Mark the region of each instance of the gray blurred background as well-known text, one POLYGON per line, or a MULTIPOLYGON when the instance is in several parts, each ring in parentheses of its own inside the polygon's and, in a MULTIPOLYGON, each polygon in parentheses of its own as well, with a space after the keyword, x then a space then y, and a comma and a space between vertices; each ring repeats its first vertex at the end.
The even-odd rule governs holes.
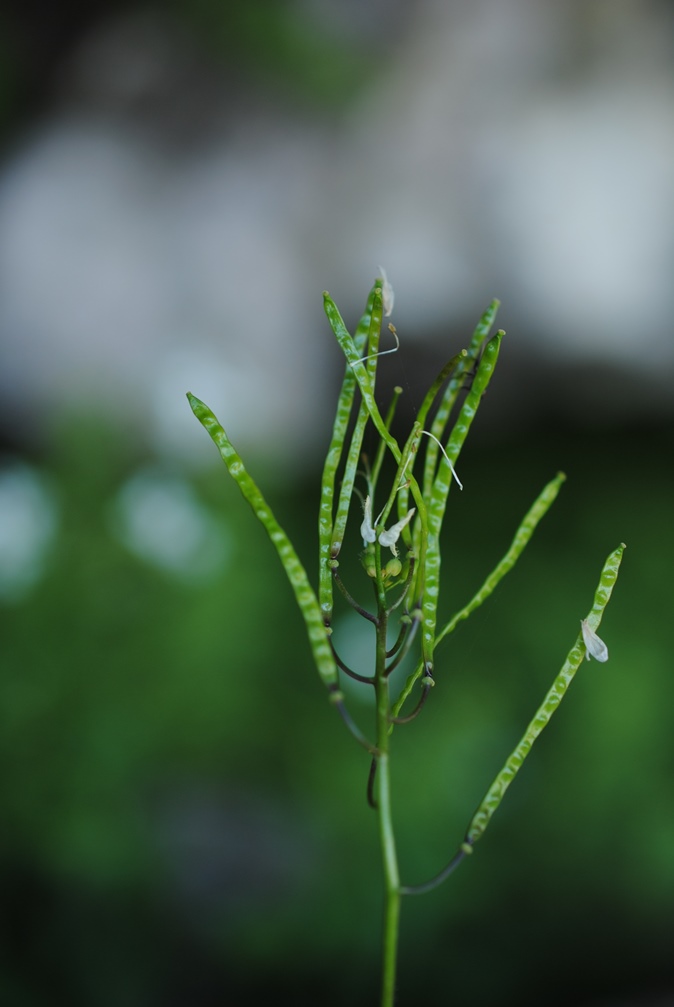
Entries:
MULTIPOLYGON (((620 581, 602 627, 612 655, 608 666, 587 666, 472 859, 443 889, 404 904, 399 1002, 674 1004, 671 958, 674 838, 671 654, 674 195, 674 3, 621 1, 179 0, 154 7, 108 0, 15 3, 0 12, 0 560, 1 858, 7 929, 0 969, 3 1004, 209 1006, 278 997, 300 1004, 376 1003, 380 901, 375 822, 363 799, 367 763, 327 705, 277 560, 185 403, 188 388, 212 406, 241 450, 314 575, 316 485, 343 366, 321 306, 327 288, 353 327, 381 263, 395 288, 400 353, 382 360, 382 381, 403 386, 400 421, 410 420, 440 365, 463 346, 492 296, 502 300, 497 323, 507 329, 498 370, 460 462, 465 491, 452 499, 444 552, 447 614, 464 604, 506 549, 521 517, 546 481, 563 468, 569 480, 511 580, 439 652, 447 667, 421 720, 396 735, 396 806, 404 877, 414 884, 437 872, 453 851, 478 800, 518 738, 573 641, 605 557, 622 539, 629 544, 620 581)), ((341 632, 357 649, 360 630, 345 614, 341 632)), ((369 709, 354 698, 355 713, 367 729, 369 709)))

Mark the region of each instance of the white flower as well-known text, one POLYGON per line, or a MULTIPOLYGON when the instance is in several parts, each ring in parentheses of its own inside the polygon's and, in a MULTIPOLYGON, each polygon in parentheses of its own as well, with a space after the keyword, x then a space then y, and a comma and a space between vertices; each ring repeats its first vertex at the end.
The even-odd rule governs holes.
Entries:
POLYGON ((382 292, 382 300, 385 317, 389 317, 392 313, 395 299, 394 291, 388 279, 385 271, 383 267, 379 266, 379 271, 383 281, 382 292))
POLYGON ((376 536, 372 523, 372 508, 370 495, 367 495, 364 506, 364 517, 360 529, 361 535, 363 539, 363 545, 365 546, 369 543, 375 542, 376 536))
POLYGON ((379 544, 385 547, 390 547, 394 556, 397 556, 397 550, 396 546, 400 533, 409 522, 415 513, 415 508, 412 508, 406 515, 406 516, 389 529, 381 532, 379 536, 379 544))
POLYGON ((588 620, 582 618, 581 623, 581 629, 584 643, 586 647, 586 657, 589 661, 591 656, 601 663, 606 662, 609 656, 607 647, 603 640, 592 630, 588 624, 588 620))

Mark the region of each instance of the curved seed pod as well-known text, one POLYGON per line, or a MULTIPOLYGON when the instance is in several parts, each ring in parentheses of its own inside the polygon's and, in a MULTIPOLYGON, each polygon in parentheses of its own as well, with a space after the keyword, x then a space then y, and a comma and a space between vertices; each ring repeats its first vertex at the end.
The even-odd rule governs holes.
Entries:
MULTIPOLYGON (((336 306, 327 292, 324 292, 324 308, 331 326, 340 346, 353 370, 370 417, 378 433, 391 452, 396 462, 400 465, 402 453, 398 443, 387 428, 376 403, 372 384, 366 366, 359 357, 357 350, 336 306)), ((425 558, 427 535, 427 518, 426 505, 416 479, 410 476, 411 490, 417 509, 420 530, 416 571, 417 587, 420 594, 426 565, 425 558)), ((432 670, 432 649, 428 647, 422 635, 422 653, 428 670, 432 670)))
MULTIPOLYGON (((380 438, 369 476, 370 485, 373 492, 376 488, 387 445, 380 438)), ((400 386, 394 386, 393 393, 384 421, 386 429, 390 431, 397 405, 398 400, 401 395, 403 390, 400 386)))
MULTIPOLYGON (((452 618, 437 635, 435 641, 435 647, 452 631, 460 621, 466 618, 489 597, 500 581, 512 568, 530 540, 538 524, 555 500, 566 477, 564 473, 560 473, 546 485, 526 515, 519 527, 507 552, 468 604, 456 614, 452 618)), ((399 712, 412 690, 414 685, 423 673, 423 665, 421 661, 409 676, 401 693, 393 708, 395 713, 399 712)))
POLYGON ((463 349, 445 364, 428 390, 425 396, 417 415, 417 420, 423 428, 425 427, 426 419, 436 397, 440 389, 446 380, 454 371, 458 369, 460 364, 464 365, 461 370, 465 370, 465 364, 468 359, 468 351, 463 349))
POLYGON ((475 360, 483 344, 488 337, 496 317, 497 312, 501 302, 495 298, 490 303, 486 310, 483 313, 475 328, 469 345, 468 352, 469 359, 475 360))
POLYGON ((554 479, 547 484, 530 509, 520 525, 506 554, 486 579, 478 591, 467 605, 455 614, 436 637, 436 647, 445 636, 453 631, 459 622, 465 619, 488 598, 501 580, 512 568, 528 543, 538 523, 546 513, 556 498, 562 485, 566 478, 565 474, 560 472, 554 479))
POLYGON ((276 549, 289 581, 304 620, 315 663, 321 679, 330 690, 337 688, 338 680, 337 666, 330 647, 318 600, 308 580, 307 575, 287 535, 278 523, 266 501, 230 441, 225 431, 209 408, 195 396, 188 392, 188 400, 195 415, 215 443, 228 470, 259 520, 263 525, 276 549))
MULTIPOLYGON (((400 893, 406 895, 417 895, 430 891, 443 882, 473 850, 474 845, 484 832, 493 814, 537 738, 558 706, 583 659, 582 641, 579 637, 568 655, 564 665, 523 737, 492 784, 469 825, 464 841, 446 867, 427 883, 413 886, 401 886, 400 893)), ((625 545, 621 546, 609 555, 603 569, 591 611, 587 619, 594 618, 598 625, 616 580, 625 545)))
POLYGON ((498 359, 501 341, 505 333, 500 329, 488 342, 479 363, 476 375, 470 390, 462 406, 445 447, 447 458, 443 455, 440 459, 438 471, 434 480, 430 496, 431 504, 429 511, 430 531, 438 531, 442 520, 451 482, 451 472, 449 462, 455 465, 485 392, 492 377, 498 359))
MULTIPOLYGON (((536 714, 528 726, 523 736, 492 783, 471 821, 466 834, 466 841, 471 847, 482 836, 492 816, 530 751, 536 739, 544 729, 561 702, 585 655, 585 646, 581 634, 579 634, 562 667, 536 714)), ((587 619, 594 627, 598 627, 616 581, 625 546, 623 542, 606 560, 595 595, 594 602, 587 619)))
MULTIPOLYGON (((331 440, 326 457, 323 470, 319 511, 319 601, 325 625, 329 625, 332 617, 333 601, 333 582, 329 562, 331 554, 333 531, 333 511, 336 474, 341 458, 355 395, 356 381, 352 368, 347 365, 337 405, 331 440)), ((370 293, 366 310, 361 319, 354 340, 354 345, 357 353, 361 353, 366 343, 370 329, 377 293, 376 284, 370 293)))
MULTIPOLYGON (((385 524, 395 504, 409 486, 415 458, 422 432, 420 424, 416 420, 403 448, 394 480, 386 503, 377 519, 377 523, 385 524)), ((403 512, 398 505, 397 510, 399 518, 403 518, 410 510, 406 507, 403 512)), ((411 546, 411 540, 408 532, 404 537, 407 545, 411 546)))
POLYGON ((464 401, 446 446, 446 455, 441 458, 436 476, 433 482, 428 507, 428 526, 425 571, 422 606, 423 616, 422 643, 426 651, 432 654, 434 649, 441 560, 439 538, 452 477, 450 463, 455 464, 488 384, 493 374, 498 357, 503 332, 499 331, 487 344, 479 364, 477 373, 469 393, 464 401))
MULTIPOLYGON (((357 350, 336 306, 327 292, 324 292, 324 308, 330 324, 347 361, 352 368, 370 417, 378 433, 391 452, 397 464, 400 465, 402 453, 398 443, 388 429, 381 415, 374 396, 374 391, 366 365, 360 358, 357 350)), ((411 487, 424 534, 422 536, 422 546, 418 565, 422 566, 421 555, 425 538, 426 506, 417 482, 412 475, 411 487)))
MULTIPOLYGON (((330 558, 336 557, 340 552, 344 536, 358 464, 360 460, 363 438, 369 415, 365 402, 361 402, 353 431, 345 465, 330 544, 330 558)), ((377 363, 376 356, 378 348, 382 318, 382 299, 380 287, 376 283, 372 293, 372 304, 366 345, 372 356, 367 362, 368 372, 373 390, 375 385, 377 363)), ((353 368, 349 369, 353 377, 353 368)))
POLYGON ((386 426, 382 418, 374 397, 374 390, 367 365, 370 361, 363 361, 348 331, 334 302, 326 291, 323 295, 326 315, 344 355, 354 374, 369 414, 378 432, 391 451, 396 462, 400 463, 401 451, 399 445, 386 426))
MULTIPOLYGON (((360 354, 364 353, 372 327, 372 317, 373 313, 376 309, 375 304, 377 298, 381 298, 381 280, 376 280, 368 295, 366 307, 360 319, 353 338, 356 349, 360 354)), ((381 317, 379 323, 376 327, 377 334, 381 327, 381 317)))
MULTIPOLYGON (((467 357, 467 351, 463 349, 446 363, 427 392, 417 414, 416 421, 421 429, 429 436, 430 441, 436 436, 424 430, 427 416, 440 389, 448 377, 467 357)), ((405 487, 400 492, 398 504, 399 517, 408 511, 408 498, 409 488, 405 487)), ((430 483, 428 492, 424 489, 423 494, 426 499, 430 493, 430 483)), ((438 445, 434 444, 435 451, 437 456, 438 445)), ((428 459, 428 449, 425 457, 428 459)), ((408 472, 412 473, 413 467, 408 472)))
MULTIPOLYGON (((476 361, 482 346, 488 336, 494 322, 500 303, 494 298, 483 314, 474 330, 465 358, 457 363, 456 372, 447 387, 433 421, 431 432, 436 439, 441 442, 453 406, 462 387, 465 375, 476 361)), ((425 497, 429 497, 436 470, 439 450, 436 443, 428 443, 425 459, 423 481, 423 492, 425 497)))

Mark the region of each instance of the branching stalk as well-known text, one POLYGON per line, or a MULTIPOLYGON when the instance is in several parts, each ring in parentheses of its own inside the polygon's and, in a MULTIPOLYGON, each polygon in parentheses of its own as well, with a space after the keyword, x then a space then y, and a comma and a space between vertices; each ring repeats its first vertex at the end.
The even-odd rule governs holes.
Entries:
POLYGON ((596 634, 617 577, 625 545, 611 552, 604 566, 592 607, 564 664, 524 734, 499 771, 469 823, 463 842, 444 868, 427 883, 401 886, 392 812, 391 781, 391 744, 393 728, 418 718, 435 683, 433 671, 437 645, 487 600, 518 559, 555 498, 565 478, 561 472, 545 487, 524 518, 508 550, 471 600, 437 632, 441 561, 441 534, 454 467, 493 373, 504 332, 489 336, 499 302, 493 301, 483 315, 466 350, 462 350, 445 365, 431 385, 405 441, 399 441, 391 430, 400 389, 396 388, 384 419, 375 398, 379 356, 379 339, 383 316, 393 309, 393 293, 384 276, 376 281, 355 334, 352 338, 333 300, 324 293, 325 311, 346 363, 321 482, 318 529, 318 587, 315 593, 298 555, 217 419, 205 404, 189 393, 190 407, 215 443, 226 467, 274 545, 302 615, 316 669, 347 729, 371 757, 366 799, 377 815, 384 888, 380 1007, 393 1007, 402 895, 420 895, 442 884, 474 849, 535 741, 557 709, 586 653, 601 662, 608 659, 608 648, 596 634), (335 585, 346 603, 374 628, 374 669, 372 677, 355 672, 339 657, 331 634, 335 585), (363 575, 373 583, 377 612, 370 612, 357 602, 337 571, 337 556, 349 542, 349 519, 357 526, 352 535, 362 556, 363 575), (374 742, 370 741, 350 715, 339 687, 339 671, 375 691, 374 742), (391 673, 411 652, 416 647, 414 669, 397 697, 391 698, 391 673), (392 484, 380 488, 386 453, 392 454, 396 467, 392 484), (411 714, 400 714, 418 679, 422 692, 411 714), (372 469, 362 451, 366 432, 376 438, 372 469), (363 463, 368 493, 361 496, 354 484, 363 463), (387 649, 387 633, 395 618, 400 625, 395 644, 387 649), (450 420, 462 390, 466 391, 455 419, 450 420), (422 455, 419 480, 414 473, 417 455, 422 455), (387 596, 398 591, 394 602, 387 596))

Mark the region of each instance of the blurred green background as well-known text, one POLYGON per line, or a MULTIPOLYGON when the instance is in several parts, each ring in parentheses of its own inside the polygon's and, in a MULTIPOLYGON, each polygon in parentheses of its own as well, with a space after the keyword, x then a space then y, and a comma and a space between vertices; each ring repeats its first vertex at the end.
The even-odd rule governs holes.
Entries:
MULTIPOLYGON (((83 387, 48 405, 19 388, 7 353, 0 413, 0 678, 2 941, 0 947, 0 1003, 18 1007, 165 1007, 239 1005, 271 1000, 365 1007, 377 1001, 381 888, 375 818, 364 799, 369 760, 344 730, 313 668, 301 620, 272 549, 182 398, 183 388, 167 404, 187 451, 170 453, 137 418, 137 387, 120 394, 116 417, 83 387)), ((403 902, 399 1002, 576 1005, 666 1004, 674 997, 671 939, 674 892, 672 529, 674 424, 657 357, 635 337, 643 368, 624 350, 562 365, 558 356, 535 355, 519 337, 516 311, 508 318, 509 290, 486 269, 470 316, 476 318, 494 293, 502 297, 506 337, 500 365, 460 461, 464 493, 452 492, 443 547, 444 614, 463 606, 507 548, 521 518, 547 481, 561 468, 569 478, 519 563, 494 596, 438 649, 437 685, 420 719, 394 733, 394 800, 403 880, 419 884, 440 870, 459 844, 474 808, 527 724, 577 635, 606 555, 623 540, 629 548, 600 632, 611 652, 609 664, 584 663, 563 705, 515 782, 474 855, 440 890, 403 902)), ((344 31, 344 4, 246 2, 170 4, 179 32, 198 41, 208 71, 224 75, 231 102, 276 101, 325 142, 366 85, 405 44, 406 4, 352 4, 344 31)), ((0 103, 5 154, 51 114, 68 53, 110 17, 153 10, 132 3, 68 4, 38 9, 12 2, 2 16, 0 103)), ((341 365, 335 352, 316 383, 325 393, 325 413, 300 418, 307 442, 289 442, 286 418, 274 415, 246 460, 313 577, 320 446, 327 444, 341 365)), ((405 390, 399 418, 409 420, 430 377, 471 335, 458 310, 441 332, 421 332, 381 369, 405 390)), ((287 398, 301 395, 312 349, 295 347, 287 398)), ((216 406, 221 421, 245 431, 264 394, 238 417, 216 406)), ((154 105, 130 101, 135 127, 156 123, 154 105)), ((335 633, 361 653, 360 629, 346 616, 335 633)), ((375 274, 375 263, 348 295, 359 310, 375 274)), ((367 597, 354 543, 349 573, 354 594, 367 597)), ((299 229, 292 239, 314 261, 327 253, 299 229)), ((274 364, 249 347, 261 382, 275 379, 274 364)), ((368 254, 345 244, 333 253, 355 269, 368 254)), ((367 732, 370 708, 349 691, 353 714, 367 732)), ((402 205, 400 247, 416 230, 402 205)), ((177 72, 167 104, 187 90, 177 72)), ((332 338, 318 311, 317 343, 332 338)), ((272 311, 261 276, 258 309, 272 311)), ((41 292, 27 282, 26 301, 40 301, 41 292)), ((339 189, 324 196, 340 215, 339 189)), ((477 101, 499 104, 496 92, 477 101)))
MULTIPOLYGON (((376 981, 380 895, 375 820, 365 801, 367 758, 343 730, 313 670, 301 622, 271 547, 222 467, 194 476, 164 468, 114 432, 85 416, 63 426, 46 453, 3 473, 38 489, 55 522, 32 584, 6 590, 2 613, 2 870, 6 928, 1 982, 3 1003, 139 1004, 242 1003, 271 995, 304 1002, 371 1004, 376 981), (169 546, 141 555, 133 544, 133 522, 146 510, 169 546)), ((625 429, 595 436, 590 454, 585 430, 531 432, 507 441, 485 433, 477 416, 475 438, 460 460, 465 492, 452 494, 444 565, 447 614, 466 601, 507 546, 519 519, 546 480, 562 467, 569 479, 519 564, 493 598, 441 646, 436 687, 421 719, 395 733, 395 802, 403 876, 411 884, 437 872, 459 842, 474 807, 531 716, 576 635, 605 556, 621 539, 629 544, 621 575, 601 629, 612 653, 608 665, 584 664, 565 702, 518 778, 472 859, 439 891, 404 903, 400 985, 402 1003, 422 989, 432 1003, 447 995, 480 1003, 515 1003, 533 987, 550 1003, 581 1002, 667 987, 671 977, 674 811, 672 805, 671 658, 674 636, 669 610, 671 565, 671 431, 625 429)), ((304 483, 272 488, 269 498, 310 566, 315 542, 316 471, 304 483)), ((365 728, 369 710, 353 699, 354 713, 365 728)), ((363 597, 365 576, 353 569, 353 589, 363 597)))

